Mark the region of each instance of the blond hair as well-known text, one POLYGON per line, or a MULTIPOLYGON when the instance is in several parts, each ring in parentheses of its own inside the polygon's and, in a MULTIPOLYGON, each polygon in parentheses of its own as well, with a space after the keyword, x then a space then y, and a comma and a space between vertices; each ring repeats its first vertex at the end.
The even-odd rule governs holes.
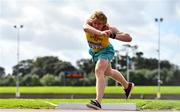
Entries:
POLYGON ((103 22, 105 24, 107 23, 107 19, 106 15, 101 11, 98 10, 94 11, 90 17, 91 20, 98 19, 98 20, 103 22))

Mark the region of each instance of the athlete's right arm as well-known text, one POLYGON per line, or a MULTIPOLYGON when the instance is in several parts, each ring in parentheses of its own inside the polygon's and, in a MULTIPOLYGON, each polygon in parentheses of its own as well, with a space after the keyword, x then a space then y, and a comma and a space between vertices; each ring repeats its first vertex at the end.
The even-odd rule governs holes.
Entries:
POLYGON ((96 35, 100 35, 109 36, 110 34, 110 30, 101 31, 93 27, 86 22, 85 22, 83 26, 84 31, 87 32, 92 33, 96 35))
POLYGON ((113 33, 115 34, 111 36, 113 36, 113 39, 115 39, 126 42, 131 42, 132 41, 132 37, 128 34, 124 32, 120 32, 116 27, 109 26, 111 27, 109 27, 112 32, 113 33))
POLYGON ((101 35, 101 31, 96 29, 95 28, 91 26, 86 22, 85 24, 84 22, 83 28, 85 32, 87 32, 92 33, 97 35, 101 35))

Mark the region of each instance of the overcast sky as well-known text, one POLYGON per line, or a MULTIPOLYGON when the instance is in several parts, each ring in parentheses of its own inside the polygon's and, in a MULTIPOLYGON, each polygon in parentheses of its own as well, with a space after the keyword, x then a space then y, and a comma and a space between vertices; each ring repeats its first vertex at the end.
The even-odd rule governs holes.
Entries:
MULTIPOLYGON (((6 73, 12 73, 12 67, 17 64, 17 29, 13 28, 14 25, 25 25, 20 31, 20 60, 31 59, 35 59, 40 56, 57 56, 61 60, 69 61, 75 66, 76 61, 83 58, 90 58, 88 51, 88 47, 82 27, 83 23, 92 11, 97 9, 104 11, 108 18, 108 23, 113 26, 116 26, 121 31, 129 33, 133 37, 133 41, 129 44, 134 45, 138 45, 138 51, 142 51, 145 57, 150 58, 158 58, 157 47, 158 49, 158 23, 154 21, 155 16, 158 18, 163 17, 164 21, 160 23, 161 39, 161 60, 168 60, 172 63, 180 65, 180 59, 179 61, 180 53, 180 0, 0 0, 0 65, 6 69, 6 73)), ((123 44, 127 44, 116 40, 110 40, 116 50, 121 49, 123 44)))

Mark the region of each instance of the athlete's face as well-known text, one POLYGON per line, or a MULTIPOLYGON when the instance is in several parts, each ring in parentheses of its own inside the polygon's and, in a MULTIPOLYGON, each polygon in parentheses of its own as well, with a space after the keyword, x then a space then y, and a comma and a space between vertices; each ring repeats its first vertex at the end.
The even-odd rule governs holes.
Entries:
POLYGON ((92 26, 97 29, 100 30, 102 30, 105 25, 103 22, 97 19, 94 19, 92 22, 92 26))

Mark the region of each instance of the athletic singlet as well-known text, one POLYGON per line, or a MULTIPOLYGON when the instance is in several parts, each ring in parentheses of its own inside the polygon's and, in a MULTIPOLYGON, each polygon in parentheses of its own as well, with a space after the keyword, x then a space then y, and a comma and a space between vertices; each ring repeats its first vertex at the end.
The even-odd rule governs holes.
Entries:
POLYGON ((104 48, 106 48, 109 44, 109 37, 107 36, 98 36, 91 33, 85 32, 87 41, 88 41, 89 47, 95 52, 97 52, 104 48))

